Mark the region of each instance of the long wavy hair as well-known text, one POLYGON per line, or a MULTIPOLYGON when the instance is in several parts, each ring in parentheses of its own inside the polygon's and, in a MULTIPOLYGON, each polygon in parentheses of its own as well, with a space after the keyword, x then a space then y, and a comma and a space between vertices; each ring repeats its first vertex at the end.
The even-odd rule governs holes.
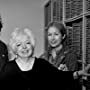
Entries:
MULTIPOLYGON (((56 21, 49 23, 49 24, 46 29, 48 32, 48 30, 50 27, 54 27, 57 28, 62 35, 63 38, 61 43, 63 46, 64 47, 68 47, 67 40, 68 42, 67 38, 68 40, 67 34, 67 30, 65 25, 61 22, 54 22, 56 21)), ((47 53, 47 54, 51 52, 50 51, 52 50, 52 48, 49 44, 48 42, 47 53)), ((47 42, 48 40, 48 36, 46 36, 47 38, 47 42)))

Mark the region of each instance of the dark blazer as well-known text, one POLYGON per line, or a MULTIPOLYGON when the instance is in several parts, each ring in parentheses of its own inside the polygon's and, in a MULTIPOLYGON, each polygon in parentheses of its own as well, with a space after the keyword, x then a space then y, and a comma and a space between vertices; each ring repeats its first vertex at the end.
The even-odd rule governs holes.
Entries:
POLYGON ((4 65, 5 65, 8 60, 8 50, 6 44, 0 40, 0 71, 1 71, 4 65))

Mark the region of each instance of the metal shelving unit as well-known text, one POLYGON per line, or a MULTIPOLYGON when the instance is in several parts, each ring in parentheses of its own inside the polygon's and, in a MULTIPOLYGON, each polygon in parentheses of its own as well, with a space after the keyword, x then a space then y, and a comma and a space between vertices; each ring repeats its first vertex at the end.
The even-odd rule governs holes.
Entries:
MULTIPOLYGON (((86 64, 90 63, 90 0, 47 0, 49 1, 45 4, 44 9, 46 10, 45 15, 45 28, 47 27, 48 24, 53 21, 63 22, 66 25, 69 38, 69 45, 70 45, 69 47, 73 49, 76 53, 79 61, 82 62, 81 68, 84 69, 85 65, 86 64), (47 8, 50 8, 51 12, 50 10, 47 14, 47 8)), ((45 37, 45 46, 46 47, 47 47, 47 43, 48 43, 45 37)), ((88 90, 88 88, 85 88, 83 85, 82 89, 84 90, 88 90)), ((45 35, 46 37, 47 32, 46 29, 45 30, 45 35)))

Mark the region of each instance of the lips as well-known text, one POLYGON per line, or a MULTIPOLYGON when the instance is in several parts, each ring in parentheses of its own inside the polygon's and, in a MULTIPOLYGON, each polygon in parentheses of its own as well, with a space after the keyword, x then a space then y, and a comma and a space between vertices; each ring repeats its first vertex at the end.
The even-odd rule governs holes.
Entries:
POLYGON ((51 44, 56 44, 58 42, 56 41, 51 41, 51 44))
POLYGON ((28 50, 24 50, 24 51, 21 52, 23 53, 28 53, 28 50))

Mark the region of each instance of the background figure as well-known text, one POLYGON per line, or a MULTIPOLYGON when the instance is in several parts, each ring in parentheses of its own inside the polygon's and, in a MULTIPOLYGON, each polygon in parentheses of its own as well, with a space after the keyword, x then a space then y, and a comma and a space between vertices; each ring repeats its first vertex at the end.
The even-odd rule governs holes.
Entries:
MULTIPOLYGON (((0 42, 0 72, 4 66, 7 62, 8 60, 8 51, 7 46, 1 39, 0 42)), ((0 35, 1 33, 2 27, 2 23, 0 21, 0 35)))
POLYGON ((56 22, 52 22, 48 25, 47 30, 47 35, 48 45, 48 49, 45 53, 40 56, 40 58, 43 58, 50 62, 52 64, 59 69, 63 71, 73 71, 77 70, 77 58, 73 51, 68 48, 67 41, 67 32, 65 27, 62 23, 56 22))

